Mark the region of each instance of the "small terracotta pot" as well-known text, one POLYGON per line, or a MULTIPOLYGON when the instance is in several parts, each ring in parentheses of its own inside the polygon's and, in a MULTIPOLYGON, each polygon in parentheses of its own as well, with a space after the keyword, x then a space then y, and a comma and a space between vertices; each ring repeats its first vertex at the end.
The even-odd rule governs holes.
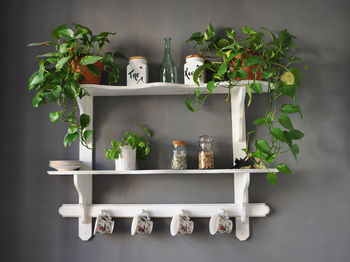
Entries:
MULTIPOLYGON (((93 74, 92 74, 86 66, 81 66, 80 61, 83 57, 82 56, 77 64, 76 60, 71 63, 72 72, 76 66, 76 70, 74 71, 80 72, 84 77, 83 79, 78 81, 80 85, 81 84, 100 84, 102 78, 93 74)), ((97 61, 97 62, 93 64, 97 67, 100 73, 101 75, 102 73, 103 65, 101 61, 97 61)))
MULTIPOLYGON (((235 77, 235 80, 261 80, 262 78, 262 73, 261 66, 259 66, 257 65, 244 67, 244 61, 242 61, 242 65, 243 67, 242 69, 248 73, 248 77, 244 79, 240 79, 239 77, 235 77), (252 70, 256 69, 259 68, 256 78, 254 78, 254 74, 253 74, 252 70)), ((230 62, 232 66, 232 71, 235 71, 234 66, 237 64, 233 61, 235 60, 233 58, 230 62)), ((238 59, 242 60, 242 54, 240 54, 236 56, 235 59, 240 58, 238 59)), ((244 59, 247 59, 251 54, 248 53, 248 54, 243 55, 244 59)))

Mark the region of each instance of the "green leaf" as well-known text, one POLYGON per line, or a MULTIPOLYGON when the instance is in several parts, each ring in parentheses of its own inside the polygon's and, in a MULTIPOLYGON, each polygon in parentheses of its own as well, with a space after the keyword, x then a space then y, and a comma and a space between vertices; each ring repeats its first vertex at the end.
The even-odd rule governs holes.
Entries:
POLYGON ((67 62, 71 57, 70 56, 68 57, 64 57, 59 60, 56 65, 56 70, 59 71, 67 62))
POLYGON ((42 72, 36 71, 38 72, 36 72, 30 77, 29 82, 29 90, 33 89, 36 85, 40 84, 45 80, 44 76, 42 72))
POLYGON ((83 134, 84 138, 85 142, 93 132, 93 130, 85 130, 83 134))
POLYGON ((267 178, 270 183, 270 184, 275 185, 276 185, 277 181, 277 174, 274 172, 271 172, 267 173, 267 178))
POLYGON ((31 43, 27 45, 27 47, 36 46, 44 46, 51 45, 55 45, 55 43, 51 41, 46 41, 48 42, 35 43, 31 43))
POLYGON ((226 39, 222 38, 218 40, 217 44, 218 48, 222 48, 226 47, 229 43, 230 42, 226 39))
POLYGON ((71 124, 68 129, 68 133, 71 134, 78 132, 79 129, 77 125, 75 124, 71 124))
POLYGON ((215 75, 216 76, 221 77, 227 70, 228 63, 224 62, 219 66, 218 71, 215 75))
POLYGON ((53 38, 57 40, 60 38, 58 34, 59 31, 63 29, 66 29, 66 24, 64 24, 57 26, 51 33, 52 38, 53 38))
POLYGON ((295 159, 297 160, 297 153, 298 155, 300 151, 298 146, 297 144, 293 144, 293 145, 289 147, 295 159))
POLYGON ((255 65, 258 65, 264 63, 264 61, 261 56, 257 56, 251 55, 253 56, 249 56, 245 61, 244 59, 244 66, 247 67, 255 65))
POLYGON ((237 77, 242 80, 242 79, 246 79, 248 77, 248 73, 242 69, 240 69, 236 71, 237 73, 237 77))
POLYGON ((72 79, 68 82, 70 83, 70 87, 71 93, 74 97, 78 97, 80 93, 80 86, 77 80, 73 79, 72 79))
POLYGON ((241 30, 242 32, 243 33, 248 35, 252 35, 256 34, 256 30, 255 32, 251 27, 245 26, 243 26, 241 30))
POLYGON ((260 82, 255 82, 255 81, 251 84, 250 85, 251 89, 255 91, 256 93, 261 94, 262 94, 262 86, 260 82))
POLYGON ((55 123, 53 124, 57 123, 57 122, 62 114, 63 111, 59 111, 57 112, 51 112, 49 113, 49 117, 52 123, 55 123))
POLYGON ((262 140, 257 140, 255 143, 256 148, 262 152, 270 155, 271 154, 271 150, 268 144, 265 140, 261 139, 262 140))
POLYGON ((279 117, 279 120, 278 120, 281 125, 286 128, 290 130, 294 129, 293 128, 292 122, 291 121, 289 117, 285 115, 283 115, 279 117))
POLYGON ((186 106, 191 112, 195 112, 197 111, 192 105, 191 97, 189 96, 188 95, 187 99, 184 100, 184 102, 186 106))
POLYGON ((143 125, 141 126, 144 132, 150 137, 151 137, 151 135, 150 131, 143 125))
POLYGON ((82 129, 86 128, 89 124, 90 123, 90 119, 89 115, 85 114, 81 114, 80 117, 80 123, 81 129, 82 129))
POLYGON ((296 129, 292 129, 289 133, 291 138, 294 140, 299 140, 303 138, 304 137, 304 133, 296 129))
POLYGON ((68 134, 70 133, 66 134, 66 136, 64 138, 64 146, 66 147, 67 145, 71 145, 79 136, 80 135, 76 132, 77 133, 68 134))
POLYGON ((93 75, 98 76, 100 77, 101 75, 99 69, 94 64, 91 64, 87 65, 88 70, 93 74, 93 75))
POLYGON ((246 85, 246 87, 249 99, 248 102, 247 106, 249 107, 251 105, 252 97, 252 93, 251 89, 249 85, 246 85))
POLYGON ((84 65, 93 64, 97 62, 98 61, 102 60, 104 58, 101 56, 86 56, 82 58, 80 62, 80 64, 84 66, 84 65))
POLYGON ((36 108, 38 108, 38 107, 41 103, 43 100, 43 99, 40 95, 40 93, 37 93, 32 100, 32 106, 36 108))
POLYGON ((273 128, 270 130, 270 134, 274 137, 280 141, 285 141, 284 133, 283 132, 280 128, 276 127, 277 128, 273 128))
POLYGON ((215 84, 214 81, 209 81, 207 84, 207 88, 210 93, 214 93, 215 88, 215 84))
POLYGON ((302 119, 302 114, 299 106, 297 105, 288 104, 284 104, 282 107, 282 112, 286 114, 288 114, 299 113, 302 119))
POLYGON ((275 34, 268 29, 269 28, 263 27, 259 27, 262 29, 266 31, 270 36, 272 41, 274 41, 276 38, 275 34))
POLYGON ((294 85, 286 85, 284 83, 282 87, 278 89, 281 93, 289 97, 294 98, 296 93, 296 86, 294 85))
POLYGON ((57 33, 58 37, 61 38, 65 38, 70 39, 74 37, 74 33, 71 29, 67 28, 66 28, 59 30, 57 33))
POLYGON ((200 86, 199 81, 198 82, 199 77, 204 70, 210 67, 210 64, 204 64, 200 66, 194 71, 193 78, 194 82, 199 86, 200 86))
POLYGON ((262 125, 266 123, 266 119, 264 118, 260 118, 256 119, 253 123, 256 125, 262 125))
POLYGON ((122 53, 117 51, 117 53, 116 51, 113 55, 114 58, 124 59, 122 60, 128 60, 128 58, 123 54, 122 53))
POLYGON ((209 41, 213 39, 215 35, 215 32, 213 27, 211 23, 207 26, 207 28, 204 35, 204 39, 205 41, 209 41))
POLYGON ((282 163, 281 163, 279 164, 278 164, 277 168, 280 172, 285 173, 291 173, 291 171, 288 166, 282 163))
POLYGON ((233 39, 234 39, 235 33, 234 29, 230 28, 225 28, 225 31, 228 38, 233 39))
POLYGON ((68 47, 68 43, 64 43, 58 46, 58 51, 63 54, 68 52, 67 45, 68 47))
POLYGON ((58 57, 61 55, 59 53, 55 52, 48 52, 50 53, 41 54, 43 55, 39 55, 35 58, 48 57, 58 57))

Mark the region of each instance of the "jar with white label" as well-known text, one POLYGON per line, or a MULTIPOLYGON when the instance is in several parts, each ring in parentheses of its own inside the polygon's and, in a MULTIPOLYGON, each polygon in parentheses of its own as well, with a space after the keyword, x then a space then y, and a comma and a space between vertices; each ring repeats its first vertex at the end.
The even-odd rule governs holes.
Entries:
POLYGON ((129 58, 129 63, 127 67, 127 86, 137 86, 142 85, 148 83, 148 69, 147 60, 145 57, 141 56, 134 56, 129 58))
MULTIPOLYGON (((200 66, 204 64, 204 57, 200 55, 189 55, 187 56, 186 57, 186 62, 184 66, 184 83, 190 85, 196 85, 196 84, 193 80, 193 75, 196 69, 200 66)), ((202 71, 201 74, 198 79, 199 84, 204 84, 205 80, 205 71, 202 71)))

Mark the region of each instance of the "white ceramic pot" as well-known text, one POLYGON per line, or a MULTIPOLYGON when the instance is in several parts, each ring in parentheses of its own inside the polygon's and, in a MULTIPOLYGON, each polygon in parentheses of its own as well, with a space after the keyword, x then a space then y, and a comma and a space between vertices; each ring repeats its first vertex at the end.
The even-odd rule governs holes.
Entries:
POLYGON ((120 171, 135 170, 136 168, 136 149, 132 149, 130 146, 126 145, 125 144, 122 148, 121 146, 121 151, 118 159, 115 160, 115 170, 120 171))

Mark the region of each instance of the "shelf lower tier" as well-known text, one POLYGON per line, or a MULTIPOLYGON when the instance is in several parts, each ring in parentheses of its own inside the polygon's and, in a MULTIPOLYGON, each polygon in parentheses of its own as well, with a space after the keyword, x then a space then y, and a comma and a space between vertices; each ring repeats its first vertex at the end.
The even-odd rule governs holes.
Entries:
POLYGON ((182 174, 224 174, 247 173, 261 173, 278 172, 278 169, 210 169, 206 170, 194 169, 179 170, 163 169, 156 169, 152 170, 131 170, 127 171, 105 170, 85 170, 63 171, 46 171, 50 175, 143 175, 162 174, 166 175, 177 174, 181 175, 182 174))
MULTIPOLYGON (((108 210, 108 211, 112 217, 127 218, 131 218, 136 214, 140 214, 144 209, 151 217, 160 218, 170 218, 175 215, 181 213, 184 209, 190 217, 195 217, 199 218, 210 217, 215 213, 219 213, 220 209, 224 209, 230 217, 242 217, 242 205, 231 203, 222 203, 204 204, 200 204, 95 204, 85 205, 85 215, 88 217, 96 217, 101 214, 101 210, 108 210)), ((249 217, 264 217, 269 214, 270 209, 265 203, 244 203, 245 215, 249 217)), ((63 204, 59 209, 60 215, 64 217, 80 217, 82 214, 82 205, 76 204, 63 204)))

